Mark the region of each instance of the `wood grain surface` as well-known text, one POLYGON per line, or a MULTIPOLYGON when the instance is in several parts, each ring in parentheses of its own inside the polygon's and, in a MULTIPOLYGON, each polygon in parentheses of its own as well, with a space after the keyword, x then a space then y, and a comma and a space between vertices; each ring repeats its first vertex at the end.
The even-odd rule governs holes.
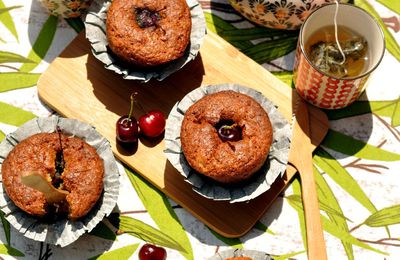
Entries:
MULTIPOLYGON (((250 230, 271 205, 293 176, 295 172, 292 167, 283 178, 277 180, 269 191, 247 203, 238 203, 218 202, 206 199, 192 191, 191 187, 167 160, 163 153, 164 145, 163 140, 151 140, 141 139, 136 148, 126 149, 116 144, 115 123, 120 116, 129 112, 129 98, 132 92, 138 92, 137 98, 142 107, 135 106, 134 116, 137 118, 146 111, 158 109, 168 115, 174 104, 192 90, 202 85, 226 83, 236 83, 259 90, 277 105, 279 110, 289 121, 292 117, 292 90, 266 70, 218 36, 209 32, 196 59, 162 82, 152 81, 145 83, 125 80, 119 75, 104 68, 102 63, 91 54, 89 44, 82 33, 73 41, 42 75, 38 83, 38 90, 41 100, 65 117, 79 119, 92 125, 109 140, 116 157, 141 175, 216 232, 227 237, 240 237, 250 230)), ((312 139, 319 134, 319 125, 318 112, 311 111, 312 139)), ((279 204, 275 211, 279 211, 279 204)))
MULTIPOLYGON (((327 260, 326 247, 320 214, 320 209, 318 200, 317 187, 314 175, 312 157, 312 153, 314 148, 311 143, 310 137, 310 127, 308 107, 310 107, 300 98, 295 112, 295 121, 293 124, 293 133, 289 158, 289 163, 295 166, 300 175, 303 206, 306 227, 307 247, 307 251, 308 259, 313 260, 327 260)), ((325 121, 328 125, 328 119, 325 115, 325 121)), ((326 125, 325 133, 328 131, 328 126, 326 125)))

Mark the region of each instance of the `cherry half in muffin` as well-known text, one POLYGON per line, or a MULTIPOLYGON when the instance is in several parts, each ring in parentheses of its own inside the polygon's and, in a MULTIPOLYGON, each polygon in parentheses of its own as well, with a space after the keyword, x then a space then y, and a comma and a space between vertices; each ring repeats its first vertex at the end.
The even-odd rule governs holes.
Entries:
POLYGON ((136 10, 135 8, 136 17, 136 21, 140 28, 146 28, 154 26, 157 26, 158 22, 161 18, 160 14, 157 12, 151 11, 147 9, 137 8, 136 10))
POLYGON ((242 128, 236 123, 232 120, 221 120, 214 126, 217 130, 218 135, 221 140, 225 142, 228 141, 237 141, 242 140, 242 128))

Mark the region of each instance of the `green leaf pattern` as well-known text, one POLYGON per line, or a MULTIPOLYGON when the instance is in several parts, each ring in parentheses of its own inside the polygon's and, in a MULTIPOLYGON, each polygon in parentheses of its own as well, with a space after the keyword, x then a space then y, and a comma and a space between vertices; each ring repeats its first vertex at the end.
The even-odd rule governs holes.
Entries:
POLYGON ((290 71, 278 71, 276 72, 272 72, 273 75, 285 83, 289 86, 293 87, 294 89, 293 80, 292 82, 293 73, 290 71))
POLYGON ((351 196, 372 213, 376 212, 376 208, 362 189, 353 177, 328 153, 322 149, 318 149, 313 159, 317 166, 319 167, 330 177, 344 190, 348 192, 350 196, 351 196))
POLYGON ((208 29, 218 34, 223 38, 239 49, 245 54, 257 62, 262 63, 268 62, 292 52, 296 47, 298 35, 298 31, 283 31, 259 27, 246 29, 240 29, 236 28, 229 23, 214 14, 206 12, 205 15, 207 23, 208 29), (250 41, 261 38, 268 38, 268 40, 255 44, 250 41))
MULTIPOLYGON (((288 203, 297 211, 299 223, 300 226, 302 239, 304 246, 305 250, 307 247, 306 232, 305 219, 302 204, 292 200, 288 199, 288 203)), ((296 177, 293 181, 291 186, 293 190, 293 194, 296 196, 301 197, 301 185, 298 177, 296 177)))
POLYGON ((380 210, 369 216, 363 223, 371 227, 382 227, 390 225, 400 224, 400 205, 397 205, 389 207, 380 210))
POLYGON ((125 170, 131 183, 141 200, 143 204, 152 218, 156 223, 160 230, 167 234, 174 234, 174 238, 184 249, 181 253, 188 259, 194 259, 191 245, 189 240, 177 216, 171 206, 169 202, 167 197, 138 175, 126 168, 125 170))
POLYGON ((210 229, 210 232, 217 238, 233 248, 243 249, 243 245, 239 238, 227 238, 222 236, 214 231, 210 229))
POLYGON ((273 259, 276 260, 295 259, 293 257, 300 254, 305 253, 305 251, 297 251, 299 252, 294 252, 282 255, 273 255, 273 259))
POLYGON ((82 18, 68 18, 64 20, 72 27, 70 28, 72 28, 78 33, 79 33, 84 30, 84 24, 82 20, 80 19, 82 18))
MULTIPOLYGON (((329 208, 335 212, 333 215, 330 210, 326 211, 321 207, 322 210, 324 210, 334 226, 344 232, 349 233, 349 228, 346 220, 353 222, 346 218, 333 192, 325 180, 316 168, 314 168, 314 174, 317 186, 317 190, 319 201, 322 205, 329 205, 329 208)), ((353 248, 352 244, 348 242, 341 239, 341 242, 348 257, 348 259, 354 259, 354 255, 353 248)))
MULTIPOLYGON (((373 251, 380 254, 387 255, 387 253, 372 247, 367 244, 360 241, 349 233, 340 229, 338 229, 336 225, 326 217, 322 214, 320 215, 322 222, 323 230, 338 238, 346 243, 350 243, 365 249, 373 251)), ((301 220, 301 224, 303 237, 303 241, 306 245, 305 235, 306 233, 305 229, 304 214, 302 202, 294 199, 293 200, 291 196, 287 197, 289 204, 295 208, 298 213, 301 220)), ((296 183, 296 190, 295 192, 296 196, 301 196, 300 183, 296 183)), ((298 182, 297 178, 294 182, 298 182)))
POLYGON ((375 160, 380 161, 400 161, 400 154, 390 152, 356 139, 331 129, 330 129, 327 134, 322 144, 324 146, 341 153, 359 158, 375 160))
POLYGON ((103 254, 95 256, 96 257, 89 258, 89 260, 105 260, 124 259, 128 259, 134 254, 137 249, 139 245, 140 244, 133 244, 117 249, 113 250, 103 254))
MULTIPOLYGON (((329 205, 320 200, 319 199, 319 204, 320 210, 326 211, 325 212, 329 215, 333 215, 337 217, 344 219, 342 220, 346 220, 351 221, 343 215, 343 213, 333 208, 329 205)), ((302 203, 302 200, 300 196, 298 195, 289 195, 291 196, 287 196, 286 198, 294 203, 302 203)), ((321 197, 320 193, 319 196, 320 197, 321 197)))
POLYGON ((385 0, 377 0, 377 2, 378 2, 390 9, 398 14, 400 14, 400 3, 399 1, 385 0))
POLYGON ((36 117, 33 113, 24 110, 13 106, 3 102, 0 102, 0 122, 3 123, 15 126, 19 126, 32 119, 36 117))
POLYGON ((14 72, 3 72, 5 73, 0 73, 0 82, 3 82, 0 86, 0 92, 4 92, 18 89, 31 87, 36 85, 38 80, 40 76, 41 75, 36 73, 14 72))
POLYGON ((266 225, 259 221, 255 224, 254 228, 269 234, 271 235, 275 235, 275 232, 274 232, 267 227, 266 225))
MULTIPOLYGON (((356 259, 353 246, 373 252, 374 257, 383 258, 387 253, 357 238, 348 227, 352 221, 343 211, 332 189, 326 180, 328 177, 372 214, 356 227, 365 226, 372 228, 387 228, 392 225, 400 224, 400 205, 391 206, 378 210, 361 186, 343 166, 324 149, 320 147, 316 150, 313 160, 316 166, 314 173, 317 184, 323 227, 326 232, 340 241, 348 259, 356 259)), ((178 251, 185 259, 196 259, 192 246, 193 241, 189 240, 188 232, 183 225, 167 197, 138 175, 129 169, 125 169, 132 188, 138 196, 147 214, 154 221, 154 225, 150 225, 134 217, 116 214, 108 218, 123 235, 132 239, 139 239, 178 251)), ((291 52, 296 48, 298 31, 283 31, 254 26, 240 28, 213 11, 213 6, 204 8, 208 30, 215 32, 260 64, 269 64, 278 58, 291 52), (263 37, 264 41, 256 41, 263 37)), ((17 53, 0 50, 0 65, 4 63, 21 63, 19 71, 7 72, 0 72, 0 92, 19 90, 35 86, 41 74, 32 72, 44 58, 52 45, 60 20, 54 16, 49 16, 43 25, 27 57, 17 53)), ((330 130, 322 145, 328 148, 346 155, 358 158, 386 162, 395 162, 400 160, 400 154, 379 148, 336 131, 330 130)), ((390 119, 392 128, 400 126, 400 96, 396 100, 380 101, 358 101, 348 108, 334 111, 327 111, 330 121, 370 113, 390 119)), ((18 126, 35 117, 33 113, 0 101, 0 123, 14 126, 18 126)), ((306 244, 305 223, 301 198, 301 184, 296 177, 291 185, 292 194, 285 196, 287 202, 296 210, 305 250, 306 244)), ((400 61, 400 47, 396 40, 380 19, 378 14, 366 0, 354 0, 355 4, 365 9, 377 18, 384 31, 387 49, 396 59, 400 61)), ((128 259, 134 255, 140 244, 134 243, 99 254, 89 259, 128 259)), ((10 246, 13 240, 10 225, 1 212, 0 216, 7 244, 0 244, 0 254, 15 256, 25 256, 22 252, 10 246)), ((90 232, 94 239, 102 239, 117 245, 122 241, 104 220, 90 232)), ((19 40, 18 33, 9 11, 22 6, 7 6, 0 0, 0 22, 15 39, 19 40)), ((245 248, 245 244, 238 238, 226 238, 210 230, 211 234, 230 248, 245 248)), ((292 88, 292 72, 288 69, 282 68, 273 74, 292 88)), ((286 259, 305 254, 306 250, 299 251, 289 250, 286 254, 274 255, 274 259, 286 259)), ((67 19, 66 23, 78 33, 83 30, 83 22, 79 19, 67 19)), ((254 228, 279 239, 279 232, 273 232, 265 224, 258 222, 254 228)), ((399 13, 400 7, 397 1, 376 0, 395 12, 399 13)), ((221 12, 221 6, 231 13, 231 7, 225 3, 219 3, 221 12)), ((5 135, 0 128, 0 140, 4 139, 5 135)), ((217 246, 215 250, 221 250, 217 246)))
POLYGON ((388 29, 382 21, 379 15, 375 9, 366 1, 368 0, 355 0, 355 4, 360 7, 364 9, 376 18, 382 29, 385 37, 387 50, 399 61, 400 61, 400 47, 396 40, 388 29))
POLYGON ((389 117, 391 120, 391 126, 394 127, 400 126, 400 118, 399 114, 400 108, 399 110, 400 96, 397 99, 389 101, 358 101, 354 102, 351 106, 338 110, 330 110, 326 111, 327 114, 330 120, 335 120, 349 117, 371 113, 371 112, 377 115, 384 117, 389 117))
POLYGON ((10 246, 11 242, 11 235, 10 228, 10 224, 6 219, 4 214, 1 210, 0 212, 0 216, 2 224, 5 234, 7 242, 7 245, 10 246))
POLYGON ((0 244, 0 254, 8 255, 10 256, 23 257, 26 255, 20 251, 8 245, 0 244))
POLYGON ((16 54, 11 52, 1 51, 0 49, 0 63, 33 63, 33 61, 26 58, 18 54, 16 54))
POLYGON ((21 72, 29 72, 33 70, 42 60, 45 56, 52 43, 57 27, 58 21, 58 17, 50 15, 44 24, 27 58, 35 62, 33 63, 26 63, 21 66, 20 69, 21 72))
POLYGON ((146 242, 166 247, 177 250, 182 252, 186 252, 184 247, 177 242, 171 235, 165 233, 147 224, 140 220, 125 216, 120 216, 119 230, 127 234, 138 238, 146 242))
POLYGON ((0 0, 0 23, 2 23, 18 41, 18 36, 14 22, 9 12, 10 10, 21 7, 22 6, 17 6, 7 7, 5 6, 2 0, 0 0))
POLYGON ((91 235, 99 237, 104 239, 113 241, 117 240, 117 238, 116 233, 111 230, 104 222, 100 222, 90 233, 91 235))

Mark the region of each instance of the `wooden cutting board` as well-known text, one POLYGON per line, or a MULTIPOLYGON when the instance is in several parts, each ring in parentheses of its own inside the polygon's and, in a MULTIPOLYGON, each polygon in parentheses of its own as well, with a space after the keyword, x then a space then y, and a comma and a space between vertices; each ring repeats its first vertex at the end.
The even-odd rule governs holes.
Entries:
MULTIPOLYGON (((292 90, 262 67, 246 56, 214 33, 209 32, 196 59, 162 82, 154 81, 147 83, 125 80, 119 75, 104 68, 102 63, 91 54, 89 44, 82 33, 54 60, 38 82, 38 90, 40 98, 52 108, 66 117, 79 119, 92 125, 110 141, 116 157, 133 169, 216 232, 226 237, 240 237, 250 230, 265 212, 294 175, 293 171, 276 181, 270 190, 257 198, 247 203, 238 203, 218 202, 206 199, 192 191, 191 187, 167 160, 163 153, 164 144, 162 140, 155 141, 141 140, 136 149, 127 150, 116 144, 115 123, 120 116, 129 112, 129 104, 131 92, 138 92, 137 100, 143 108, 135 107, 134 115, 137 118, 146 111, 157 108, 168 115, 174 104, 192 90, 202 85, 225 83, 236 83, 257 89, 277 104, 281 113, 290 121, 292 116, 292 90)), ((310 117, 314 124, 313 133, 318 134, 317 118, 310 117)))

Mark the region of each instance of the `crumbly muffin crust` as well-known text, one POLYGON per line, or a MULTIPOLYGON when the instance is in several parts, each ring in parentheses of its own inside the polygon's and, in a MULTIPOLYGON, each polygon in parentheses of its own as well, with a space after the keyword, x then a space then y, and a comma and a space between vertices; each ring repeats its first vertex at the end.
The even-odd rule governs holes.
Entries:
POLYGON ((144 67, 158 66, 182 57, 187 47, 190 40, 191 22, 190 10, 185 0, 113 0, 107 13, 106 30, 109 46, 114 53, 121 59, 129 63, 144 67), (160 18, 156 25, 143 28, 140 27, 137 21, 137 10, 147 10, 157 13, 160 18))
POLYGON ((68 219, 77 219, 87 214, 97 201, 102 193, 103 187, 104 165, 102 160, 97 153, 95 149, 81 139, 75 137, 71 137, 61 134, 61 147, 60 144, 60 137, 58 133, 40 133, 32 136, 22 141, 14 147, 2 164, 2 179, 4 187, 8 195, 17 206, 24 211, 32 215, 43 217, 49 212, 49 206, 43 194, 35 189, 28 187, 21 183, 20 177, 34 172, 42 175, 50 181, 55 176, 56 157, 57 153, 62 149, 65 162, 65 167, 61 176, 62 181, 62 189, 66 190, 70 192, 66 198, 66 207, 60 210, 68 210, 68 219))
POLYGON ((191 106, 186 112, 182 124, 180 137, 183 152, 190 166, 198 172, 207 176, 221 183, 236 183, 249 178, 262 166, 267 158, 272 141, 273 129, 267 113, 254 99, 246 95, 232 91, 221 91, 204 97, 191 106), (216 125, 223 120, 231 120, 238 124, 242 129, 242 139, 238 141, 222 141, 217 132, 216 125))

